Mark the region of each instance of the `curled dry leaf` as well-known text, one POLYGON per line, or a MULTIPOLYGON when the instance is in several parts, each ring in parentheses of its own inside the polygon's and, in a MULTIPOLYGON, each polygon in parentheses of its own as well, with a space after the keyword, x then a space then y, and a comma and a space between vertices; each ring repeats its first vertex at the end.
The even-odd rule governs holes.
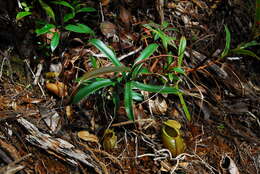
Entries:
POLYGON ((100 29, 102 33, 106 38, 110 38, 116 35, 116 29, 117 29, 115 25, 112 23, 108 21, 105 21, 100 24, 100 29))
POLYGON ((159 99, 159 97, 158 97, 154 100, 149 100, 148 105, 149 103, 149 108, 151 109, 152 113, 160 115, 164 115, 166 112, 168 108, 168 106, 165 100, 163 99, 159 99))
POLYGON ((51 92, 56 95, 60 97, 64 97, 67 96, 67 86, 63 83, 62 82, 50 83, 47 82, 46 84, 46 88, 51 92))
POLYGON ((79 131, 81 132, 77 132, 79 133, 77 134, 79 138, 85 141, 90 142, 98 143, 99 141, 98 137, 96 135, 92 134, 91 134, 87 131, 79 131))

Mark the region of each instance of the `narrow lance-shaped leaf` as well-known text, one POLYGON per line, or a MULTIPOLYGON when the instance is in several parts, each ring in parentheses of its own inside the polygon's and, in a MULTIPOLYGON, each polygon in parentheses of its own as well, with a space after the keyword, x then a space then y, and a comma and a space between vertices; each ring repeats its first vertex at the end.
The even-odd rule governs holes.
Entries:
POLYGON ((94 35, 94 31, 90 28, 84 24, 81 24, 79 23, 75 25, 70 24, 66 25, 65 28, 66 30, 74 32, 79 33, 91 34, 94 35))
POLYGON ((69 20, 74 18, 75 17, 75 13, 73 12, 71 13, 69 13, 65 14, 63 19, 65 23, 66 22, 69 21, 69 20))
POLYGON ((183 93, 182 92, 182 91, 174 87, 165 86, 153 85, 144 84, 136 81, 133 81, 132 84, 132 86, 141 90, 150 92, 159 93, 175 94, 183 93))
POLYGON ((31 12, 23 11, 25 12, 21 12, 17 13, 16 18, 16 20, 19 20, 27 16, 32 14, 32 12, 31 12))
POLYGON ((221 58, 223 58, 229 53, 231 41, 231 35, 229 30, 227 26, 225 25, 226 40, 225 48, 224 49, 221 55, 221 58))
POLYGON ((158 45, 156 44, 151 44, 149 45, 142 51, 140 56, 135 60, 134 64, 136 64, 141 61, 145 59, 150 57, 158 47, 158 45))
POLYGON ((191 116, 185 101, 183 97, 183 94, 181 93, 178 94, 181 104, 182 108, 188 121, 191 121, 191 116))
POLYGON ((133 77, 135 78, 139 73, 141 69, 142 65, 143 64, 138 64, 138 62, 139 62, 150 57, 158 47, 158 45, 156 44, 150 44, 152 45, 148 45, 141 53, 141 54, 135 61, 133 69, 133 77))
POLYGON ((134 121, 133 105, 132 92, 132 82, 130 81, 125 84, 124 99, 124 103, 126 112, 129 119, 130 120, 134 121))
POLYGON ((36 35, 41 35, 46 33, 50 31, 50 29, 55 28, 55 25, 51 24, 47 24, 45 25, 41 28, 40 29, 36 29, 35 32, 38 34, 36 35))
POLYGON ((105 54, 106 57, 107 55, 108 60, 109 58, 111 62, 116 66, 122 66, 122 65, 118 59, 117 58, 114 52, 104 44, 101 40, 97 39, 91 39, 89 42, 95 46, 97 48, 104 54, 105 54))
POLYGON ((185 50, 186 46, 186 39, 183 35, 180 40, 180 42, 178 50, 178 67, 181 67, 183 60, 185 50))
POLYGON ((96 69, 92 71, 88 72, 84 74, 82 80, 88 80, 92 78, 99 77, 97 76, 103 75, 108 73, 117 72, 123 72, 130 71, 130 68, 123 66, 116 67, 114 66, 110 66, 108 67, 104 67, 96 69))
POLYGON ((55 20, 55 15, 51 7, 42 0, 38 0, 40 4, 45 11, 47 15, 53 19, 54 22, 55 20))
POLYGON ((89 7, 85 7, 83 8, 82 8, 76 11, 76 13, 85 12, 94 12, 97 10, 95 8, 89 7))
POLYGON ((258 56, 253 52, 249 50, 241 49, 235 49, 230 51, 233 52, 231 53, 238 54, 245 55, 253 57, 259 60, 260 60, 260 57, 258 56))
POLYGON ((79 90, 73 98, 73 99, 72 103, 76 103, 78 102, 85 97, 86 97, 98 90, 105 87, 110 86, 115 84, 116 83, 109 79, 105 79, 103 80, 97 81, 90 84, 91 85, 86 86, 79 90))
MULTIPOLYGON (((249 47, 252 47, 252 46, 257 46, 257 45, 260 45, 260 43, 257 42, 255 40, 253 41, 241 44, 236 48, 235 49, 245 49, 249 47)), ((234 50, 234 49, 233 50, 234 50)))
POLYGON ((51 46, 50 44, 52 52, 56 49, 59 44, 60 36, 58 32, 55 32, 51 41, 51 46))
POLYGON ((74 10, 74 7, 67 2, 65 1, 51 1, 51 3, 64 6, 69 8, 73 10, 74 10))

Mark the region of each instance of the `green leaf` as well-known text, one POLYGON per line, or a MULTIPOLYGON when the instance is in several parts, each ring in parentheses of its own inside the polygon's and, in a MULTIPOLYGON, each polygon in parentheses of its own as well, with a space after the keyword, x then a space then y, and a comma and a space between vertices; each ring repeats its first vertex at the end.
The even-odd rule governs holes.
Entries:
MULTIPOLYGON (((259 43, 255 41, 252 41, 247 43, 241 44, 237 47, 239 48, 235 48, 238 49, 245 49, 249 47, 260 45, 260 43, 259 43)), ((236 49, 234 49, 234 50, 235 50, 236 49)))
POLYGON ((83 8, 82 8, 76 11, 76 13, 85 12, 94 12, 97 10, 95 8, 89 7, 85 7, 83 8))
POLYGON ((130 120, 134 121, 133 105, 132 92, 132 83, 130 80, 128 83, 127 81, 125 85, 124 98, 124 103, 126 112, 129 119, 130 120))
MULTIPOLYGON (((182 108, 188 121, 191 121, 191 116, 185 101, 183 97, 183 94, 181 93, 178 94, 181 104, 182 108)), ((178 87, 177 88, 178 90, 178 87)))
POLYGON ((132 91, 132 99, 136 101, 143 101, 144 100, 143 95, 134 91, 132 91))
POLYGON ((94 82, 89 85, 84 87, 77 92, 77 93, 73 98, 72 104, 73 103, 77 103, 82 99, 85 97, 86 97, 98 90, 105 87, 110 86, 115 84, 116 83, 109 79, 105 79, 98 81, 94 82))
POLYGON ((260 60, 260 57, 258 56, 253 52, 249 50, 241 49, 234 49, 230 51, 235 54, 240 54, 249 56, 254 57, 259 60, 260 60))
POLYGON ((17 13, 16 18, 17 21, 27 16, 32 14, 32 12, 23 11, 25 12, 21 12, 17 13))
POLYGON ((96 69, 92 71, 88 72, 84 74, 82 80, 88 80, 92 78, 98 77, 98 76, 113 72, 121 72, 130 71, 130 68, 123 66, 111 66, 107 67, 104 67, 96 69))
POLYGON ((92 67, 96 69, 97 67, 98 69, 98 66, 97 61, 95 57, 91 55, 90 58, 91 63, 92 67))
POLYGON ((224 49, 221 55, 221 58, 225 58, 223 57, 227 56, 228 52, 229 53, 231 41, 231 35, 229 30, 227 26, 225 25, 226 40, 225 48, 224 49))
POLYGON ((185 72, 182 68, 178 67, 174 67, 173 70, 174 71, 181 74, 185 74, 185 72))
POLYGON ((163 21, 163 23, 161 25, 163 29, 167 28, 169 25, 170 24, 166 21, 163 21))
POLYGON ((181 67, 183 60, 185 50, 186 46, 186 39, 183 35, 180 40, 180 42, 178 50, 178 67, 181 67))
POLYGON ((174 87, 163 86, 155 85, 149 85, 145 84, 135 81, 133 81, 132 84, 132 86, 144 91, 152 92, 157 93, 162 93, 173 94, 177 94, 182 93, 181 90, 178 89, 174 87))
POLYGON ((51 1, 51 3, 64 6, 72 9, 73 11, 74 9, 74 7, 72 5, 65 1, 51 1))
POLYGON ((54 51, 57 47, 59 44, 60 36, 58 32, 55 32, 51 41, 51 46, 50 44, 51 48, 51 51, 54 52, 54 51))
POLYGON ((66 26, 65 27, 66 30, 78 33, 84 33, 94 35, 94 31, 90 28, 84 24, 77 23, 76 25, 70 24, 69 24, 66 26))
POLYGON ((50 31, 50 29, 55 28, 55 25, 51 24, 47 24, 45 25, 41 28, 40 29, 36 29, 35 31, 37 35, 41 35, 46 33, 50 31))
POLYGON ((55 20, 55 15, 51 7, 42 0, 38 0, 40 4, 45 11, 48 16, 53 19, 54 22, 55 20))
POLYGON ((104 54, 105 54, 106 57, 107 55, 108 60, 109 58, 111 62, 116 66, 122 66, 122 65, 118 59, 117 58, 114 52, 104 44, 101 40, 97 39, 91 39, 89 42, 95 46, 97 48, 104 54))
POLYGON ((135 61, 133 69, 133 77, 136 77, 139 73, 141 69, 142 65, 143 64, 137 64, 141 61, 145 59, 150 57, 158 47, 158 45, 156 44, 151 44, 147 46, 141 53, 141 54, 135 61))
POLYGON ((155 41, 159 39, 161 37, 157 34, 154 34, 154 39, 155 41))
POLYGON ((69 13, 65 14, 63 19, 65 23, 66 22, 69 21, 69 20, 74 18, 75 17, 75 13, 73 12, 71 13, 69 13))

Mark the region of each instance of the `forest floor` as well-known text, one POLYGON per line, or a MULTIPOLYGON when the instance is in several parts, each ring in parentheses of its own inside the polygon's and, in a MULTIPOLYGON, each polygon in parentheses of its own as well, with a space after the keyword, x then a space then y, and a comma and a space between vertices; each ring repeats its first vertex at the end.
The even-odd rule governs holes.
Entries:
MULTIPOLYGON (((88 71, 92 70, 90 57, 96 58, 96 62, 100 67, 110 64, 109 60, 103 57, 93 45, 83 44, 87 38, 80 38, 76 35, 70 35, 67 39, 69 43, 61 54, 54 53, 46 59, 43 55, 39 55, 39 61, 26 61, 22 59, 14 52, 3 51, 1 56, 0 111, 0 174, 25 173, 53 174, 100 173, 157 174, 161 173, 194 174, 214 173, 247 174, 253 174, 260 173, 260 79, 259 60, 248 56, 230 54, 222 59, 218 59, 226 44, 225 24, 229 29, 231 34, 231 48, 235 48, 240 44, 252 41, 252 28, 254 21, 254 2, 240 0, 223 2, 198 0, 188 1, 168 1, 163 7, 157 4, 139 4, 129 0, 127 5, 117 6, 111 2, 103 1, 102 10, 97 3, 92 3, 98 12, 96 19, 89 18, 88 24, 97 31, 95 37, 100 39, 116 52, 117 57, 127 55, 121 60, 124 65, 131 65, 141 52, 140 47, 144 48, 150 43, 159 43, 160 47, 156 54, 159 58, 145 62, 145 66, 154 74, 165 76, 168 72, 163 68, 168 60, 162 56, 171 52, 177 54, 176 49, 171 45, 166 52, 160 39, 154 40, 152 32, 143 26, 151 21, 159 22, 166 21, 170 24, 165 28, 161 25, 152 24, 154 28, 159 28, 169 36, 177 38, 175 44, 179 44, 178 39, 185 35, 187 43, 183 64, 186 75, 181 76, 182 81, 178 87, 192 95, 183 96, 191 115, 191 121, 188 121, 177 96, 154 93, 149 94, 141 92, 146 100, 139 102, 134 102, 135 122, 129 121, 124 110, 123 99, 120 98, 120 108, 114 112, 111 90, 106 88, 94 93, 77 104, 69 104, 68 99, 75 91, 77 84, 75 80, 83 74, 81 70, 88 71), (175 157, 162 143, 162 132, 163 122, 169 119, 178 121, 181 126, 181 135, 186 145, 186 149, 175 157), (52 69, 60 69, 58 77, 48 77, 46 73, 57 71, 52 69), (109 147, 105 147, 104 140, 113 143, 109 147), (106 24, 105 29, 100 28, 101 23, 106 24), (107 130, 111 130, 108 134, 103 134, 107 130)), ((156 75, 152 75, 145 81, 157 84, 162 83, 156 75)), ((260 55, 259 46, 251 49, 256 55, 260 55)), ((111 73, 102 75, 107 78, 112 78, 111 73)))

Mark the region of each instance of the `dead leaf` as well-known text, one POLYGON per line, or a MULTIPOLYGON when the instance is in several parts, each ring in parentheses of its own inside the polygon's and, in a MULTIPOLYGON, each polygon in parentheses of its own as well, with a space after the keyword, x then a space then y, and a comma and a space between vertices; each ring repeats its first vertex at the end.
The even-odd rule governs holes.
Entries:
POLYGON ((159 99, 159 97, 158 97, 154 100, 149 100, 148 102, 150 110, 151 108, 152 113, 160 115, 164 115, 166 112, 168 108, 168 106, 165 100, 163 99, 159 99))
POLYGON ((130 14, 129 10, 125 9, 124 7, 120 6, 120 12, 119 16, 121 20, 126 26, 124 26, 128 29, 129 29, 131 21, 131 12, 130 14))
POLYGON ((101 0, 102 7, 103 6, 107 6, 110 2, 110 0, 101 0))
POLYGON ((108 21, 105 21, 100 24, 100 29, 102 33, 106 38, 110 38, 115 36, 116 34, 116 29, 117 29, 115 25, 112 23, 108 21))
POLYGON ((57 83, 46 83, 46 88, 51 92, 56 95, 60 97, 64 97, 67 96, 67 87, 64 83, 60 82, 55 82, 57 83))
POLYGON ((233 174, 239 174, 239 171, 234 161, 227 155, 226 155, 222 157, 221 163, 220 165, 223 170, 228 171, 228 173, 233 174))
POLYGON ((34 104, 36 104, 40 103, 44 100, 43 99, 33 98, 31 98, 27 96, 25 97, 25 96, 20 99, 25 103, 34 104))
POLYGON ((73 118, 72 119, 73 115, 73 111, 71 105, 65 107, 66 115, 68 119, 68 120, 72 120, 73 118))
POLYGON ((98 143, 99 141, 98 137, 96 135, 92 134, 91 134, 87 131, 79 131, 81 132, 77 132, 79 133, 77 134, 79 138, 80 138, 85 141, 90 142, 98 143))

